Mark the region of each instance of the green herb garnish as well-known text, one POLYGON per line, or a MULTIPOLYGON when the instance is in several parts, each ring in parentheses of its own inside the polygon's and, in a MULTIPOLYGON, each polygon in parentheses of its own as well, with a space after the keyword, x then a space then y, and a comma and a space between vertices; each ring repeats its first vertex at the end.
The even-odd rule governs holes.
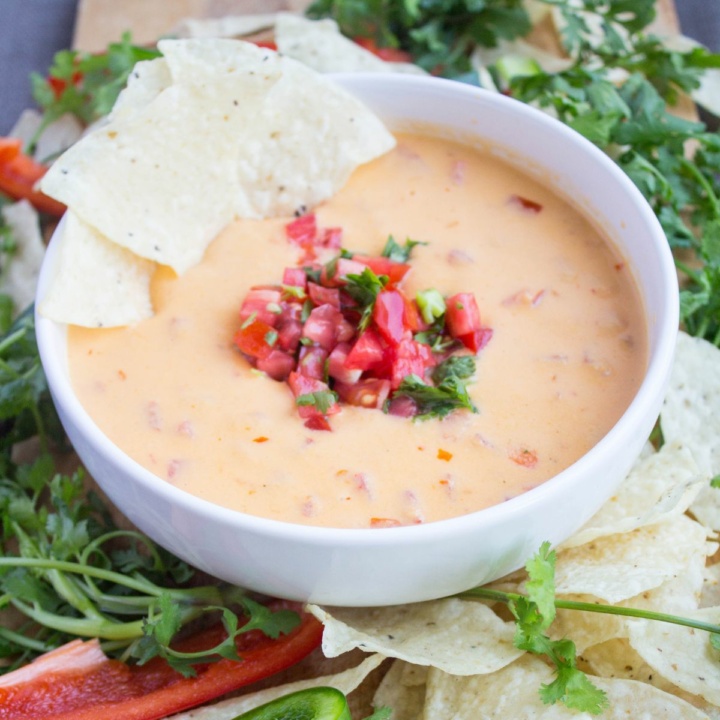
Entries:
POLYGON ((419 245, 427 245, 427 242, 413 240, 408 238, 403 245, 398 244, 394 239, 392 235, 390 235, 381 253, 381 257, 385 257, 395 262, 402 263, 407 263, 410 259, 413 248, 419 245))
POLYGON ((435 385, 426 383, 416 375, 411 375, 405 378, 392 397, 407 397, 414 401, 417 408, 416 418, 422 420, 441 418, 458 409, 467 409, 476 414, 477 410, 468 393, 466 381, 475 374, 475 359, 471 356, 454 356, 449 358, 435 368, 432 375, 435 385))

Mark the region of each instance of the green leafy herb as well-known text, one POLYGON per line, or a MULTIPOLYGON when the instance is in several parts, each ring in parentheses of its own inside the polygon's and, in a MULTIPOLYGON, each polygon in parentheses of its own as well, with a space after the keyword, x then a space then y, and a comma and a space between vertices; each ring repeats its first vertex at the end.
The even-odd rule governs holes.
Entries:
POLYGON ((348 274, 346 278, 347 282, 343 289, 355 302, 358 310, 362 315, 357 329, 361 333, 369 324, 377 297, 388 283, 388 277, 384 275, 377 276, 368 266, 361 274, 348 274))
POLYGON ((71 50, 67 50, 56 53, 47 78, 35 73, 31 75, 33 97, 43 112, 43 119, 31 146, 49 124, 65 114, 71 114, 87 125, 108 114, 137 62, 159 57, 160 53, 155 49, 140 47, 131 43, 130 33, 124 33, 120 41, 109 45, 105 53, 93 54, 71 50))
POLYGON ((475 46, 494 47, 502 40, 508 40, 523 36, 530 30, 530 22, 521 0, 419 0, 315 0, 306 12, 311 18, 332 17, 337 21, 343 33, 352 38, 369 38, 381 47, 400 48, 409 52, 415 62, 425 69, 450 77, 462 77, 471 72, 470 53, 475 46))
POLYGON ((555 598, 554 570, 556 557, 548 543, 543 543, 536 555, 527 562, 526 569, 530 580, 526 583, 527 595, 505 592, 485 587, 478 587, 461 594, 464 598, 478 598, 507 604, 516 621, 515 645, 520 649, 546 656, 555 665, 556 679, 551 683, 542 687, 540 693, 544 703, 560 702, 577 710, 598 714, 608 705, 603 692, 594 686, 586 675, 577 668, 575 644, 567 639, 552 641, 546 633, 554 619, 556 609, 572 610, 639 618, 678 625, 708 632, 710 645, 720 650, 720 626, 700 620, 635 608, 561 599, 555 598))
POLYGON ((95 494, 86 492, 82 474, 56 475, 51 451, 62 449, 65 437, 50 399, 35 340, 32 307, 19 317, 0 341, 0 517, 0 610, 11 609, 25 618, 18 631, 0 628, 0 656, 9 660, 2 670, 11 670, 75 637, 99 637, 105 651, 125 659, 132 657, 142 662, 159 655, 184 674, 193 673, 192 663, 237 656, 235 637, 248 630, 259 629, 274 637, 297 622, 297 615, 275 614, 248 599, 240 589, 229 585, 185 586, 194 577, 194 570, 138 532, 116 528, 107 509, 95 494), (201 655, 184 656, 170 649, 170 640, 188 623, 208 614, 219 615, 228 632, 228 638, 201 655), (17 464, 13 454, 14 445, 37 434, 41 453, 32 463, 17 464), (247 616, 248 622, 241 626, 236 613, 247 616))
POLYGON ((381 257, 385 257, 395 262, 406 263, 410 260, 413 248, 419 245, 427 245, 428 243, 421 241, 416 241, 408 238, 403 245, 398 244, 394 239, 392 235, 389 235, 386 244, 381 253, 381 257))
POLYGON ((433 380, 437 385, 428 384, 416 375, 406 376, 392 397, 407 397, 414 401, 417 408, 416 418, 422 420, 433 418, 441 418, 458 409, 466 409, 472 412, 478 412, 468 393, 466 382, 475 372, 475 362, 472 356, 452 356, 436 367, 433 373, 433 380))
POLYGON ((317 391, 310 393, 303 394, 298 396, 295 401, 298 406, 312 406, 316 407, 318 411, 324 415, 337 401, 339 396, 334 392, 329 390, 327 391, 317 391))

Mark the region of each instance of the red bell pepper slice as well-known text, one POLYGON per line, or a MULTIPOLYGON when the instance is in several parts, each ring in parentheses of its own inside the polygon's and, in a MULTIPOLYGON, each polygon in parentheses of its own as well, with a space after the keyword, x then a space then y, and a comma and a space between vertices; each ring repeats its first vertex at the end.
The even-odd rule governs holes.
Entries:
POLYGON ((22 147, 20 139, 4 137, 0 139, 0 191, 6 194, 15 200, 26 199, 40 212, 58 217, 62 216, 66 209, 64 205, 35 189, 35 185, 44 175, 47 171, 47 167, 36 162, 22 152, 22 147))
MULTIPOLYGON (((238 651, 242 658, 241 662, 225 659, 196 666, 197 676, 186 678, 171 668, 163 659, 156 658, 141 666, 128 666, 117 660, 106 659, 94 662, 84 669, 54 669, 46 674, 10 685, 0 686, 0 716, 5 720, 144 720, 157 720, 204 703, 287 668, 299 661, 319 645, 322 635, 322 625, 310 615, 300 612, 301 624, 288 634, 273 640, 258 631, 239 636, 238 651)), ((221 627, 215 627, 192 636, 176 647, 187 652, 214 646, 225 632, 221 627)), ((299 606, 288 603, 277 603, 273 608, 288 607, 299 611, 299 606)), ((96 647, 95 643, 84 643, 96 647)))
POLYGON ((412 55, 408 52, 397 48, 387 47, 379 47, 373 39, 365 37, 354 37, 354 42, 386 62, 397 62, 412 63, 412 55))

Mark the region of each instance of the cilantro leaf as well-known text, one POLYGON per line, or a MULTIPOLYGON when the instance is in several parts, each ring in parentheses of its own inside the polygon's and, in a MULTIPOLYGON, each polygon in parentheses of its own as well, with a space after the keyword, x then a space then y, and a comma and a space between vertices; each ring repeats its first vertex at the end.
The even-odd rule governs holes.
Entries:
POLYGON ((297 406, 315 406, 319 412, 325 415, 328 411, 338 400, 338 395, 334 391, 328 390, 322 390, 304 394, 298 396, 295 401, 297 406))
POLYGON ((568 707, 593 714, 600 714, 609 704, 604 692, 595 686, 583 672, 577 668, 576 649, 574 643, 569 639, 553 640, 545 633, 555 618, 555 586, 554 581, 555 553, 550 550, 549 543, 543 543, 538 553, 527 562, 526 569, 530 578, 527 584, 528 596, 514 595, 507 604, 516 621, 514 644, 520 649, 539 655, 545 655, 555 666, 556 676, 552 683, 542 686, 540 692, 541 700, 547 704, 562 702, 568 707))
POLYGON ((402 263, 407 263, 410 259, 413 248, 419 245, 427 245, 427 242, 413 240, 408 238, 403 246, 397 243, 392 235, 389 235, 385 245, 380 255, 389 259, 395 262, 402 263))
POLYGON ((361 318, 358 324, 358 332, 365 330, 370 322, 377 297, 387 284, 389 279, 386 275, 377 275, 367 266, 361 274, 349 274, 345 277, 347 282, 343 289, 355 302, 358 310, 361 314, 361 318))
POLYGON ((93 54, 70 50, 64 50, 55 54, 47 79, 35 73, 31 77, 31 88, 34 99, 43 112, 42 122, 30 144, 31 148, 47 126, 64 114, 71 114, 87 125, 108 114, 137 62, 156 58, 161 55, 158 50, 132 45, 130 33, 124 33, 120 41, 109 45, 105 53, 93 54))
POLYGON ((475 374, 475 362, 473 356, 452 356, 434 369, 432 378, 436 385, 426 383, 416 375, 405 377, 392 397, 408 397, 415 403, 417 410, 415 417, 420 420, 444 417, 457 409, 467 409, 474 413, 478 412, 467 391, 466 381, 475 374))

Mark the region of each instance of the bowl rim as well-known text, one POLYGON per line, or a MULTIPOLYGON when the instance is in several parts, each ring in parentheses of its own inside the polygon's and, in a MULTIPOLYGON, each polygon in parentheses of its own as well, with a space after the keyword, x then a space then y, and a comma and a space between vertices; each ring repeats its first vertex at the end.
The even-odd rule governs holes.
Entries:
MULTIPOLYGON (((577 478, 601 464, 601 459, 619 450, 626 442, 626 432, 640 422, 644 414, 662 392, 670 372, 679 321, 678 287, 672 255, 664 233, 652 209, 629 177, 606 155, 588 140, 558 120, 531 106, 503 95, 455 81, 414 75, 363 73, 342 73, 330 76, 352 93, 367 84, 385 84, 397 93, 438 88, 472 97, 489 107, 497 105, 566 136, 570 143, 580 147, 607 171, 631 199, 641 219, 658 245, 658 258, 662 271, 663 307, 654 309, 657 327, 655 348, 650 347, 645 375, 632 401, 617 421, 597 443, 574 463, 532 489, 501 503, 463 515, 421 524, 377 529, 314 526, 267 518, 224 507, 174 486, 148 470, 121 450, 95 423, 73 391, 66 358, 57 358, 57 342, 66 347, 66 325, 43 316, 38 309, 47 287, 65 222, 62 218, 54 233, 42 265, 35 304, 36 335, 43 367, 55 401, 105 457, 151 492, 170 504, 237 529, 317 546, 333 542, 367 548, 391 543, 402 545, 423 541, 437 541, 447 536, 455 536, 482 524, 490 527, 500 525, 529 509, 563 497, 564 490, 577 482, 577 478)), ((650 309, 644 308, 649 321, 650 309)))

